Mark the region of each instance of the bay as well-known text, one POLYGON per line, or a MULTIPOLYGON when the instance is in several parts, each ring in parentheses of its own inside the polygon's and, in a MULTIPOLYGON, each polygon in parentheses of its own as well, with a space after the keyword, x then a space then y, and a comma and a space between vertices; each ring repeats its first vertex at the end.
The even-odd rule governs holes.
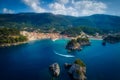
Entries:
POLYGON ((61 71, 60 76, 55 80, 70 80, 69 75, 68 77, 67 72, 64 68, 64 63, 72 63, 76 60, 74 59, 80 58, 86 64, 87 70, 86 77, 87 75, 87 80, 120 80, 120 43, 116 44, 108 44, 105 46, 103 46, 101 45, 102 41, 100 40, 91 40, 92 45, 90 46, 84 47, 82 51, 79 52, 69 53, 65 50, 65 45, 67 44, 68 40, 64 39, 56 40, 57 41, 52 41, 48 39, 44 40, 40 40, 29 42, 29 43, 16 46, 13 46, 4 48, 0 48, 0 80, 51 80, 51 77, 49 73, 49 65, 55 62, 59 63, 60 65, 61 71))

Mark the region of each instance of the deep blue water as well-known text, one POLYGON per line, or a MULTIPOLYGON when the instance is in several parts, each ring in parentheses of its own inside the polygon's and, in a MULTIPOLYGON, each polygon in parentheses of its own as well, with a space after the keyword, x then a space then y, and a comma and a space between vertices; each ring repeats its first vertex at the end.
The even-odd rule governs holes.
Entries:
POLYGON ((70 80, 69 75, 68 77, 67 72, 64 68, 64 64, 65 62, 72 63, 75 59, 79 58, 85 62, 87 69, 87 74, 86 72, 87 78, 87 80, 120 80, 120 43, 116 44, 107 44, 106 46, 102 46, 101 43, 103 41, 97 40, 91 40, 92 44, 91 46, 85 47, 82 51, 74 53, 72 53, 74 57, 67 56, 72 54, 66 52, 68 51, 65 50, 65 46, 68 40, 61 39, 54 42, 50 40, 42 40, 34 41, 29 43, 16 46, 9 47, 5 48, 0 48, 0 80, 51 80, 51 76, 50 76, 48 68, 51 63, 57 62, 60 64, 61 68, 61 72, 60 77, 55 80, 70 80), (60 54, 63 56, 58 55, 56 54, 60 54))

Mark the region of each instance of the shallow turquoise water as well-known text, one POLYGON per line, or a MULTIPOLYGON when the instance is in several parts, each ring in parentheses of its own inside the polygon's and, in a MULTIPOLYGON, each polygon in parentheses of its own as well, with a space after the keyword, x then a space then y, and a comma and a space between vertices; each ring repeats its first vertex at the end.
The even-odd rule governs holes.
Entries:
POLYGON ((103 41, 97 40, 91 40, 92 44, 91 46, 85 47, 82 51, 78 52, 75 52, 71 54, 69 53, 65 50, 65 46, 68 40, 63 39, 55 41, 47 40, 40 40, 31 42, 27 44, 17 45, 19 46, 14 46, 6 48, 0 48, 0 80, 51 80, 51 76, 49 75, 49 71, 48 69, 49 65, 55 62, 57 62, 60 64, 61 68, 61 72, 60 77, 55 80, 70 80, 69 75, 68 77, 67 72, 64 68, 64 64, 65 62, 72 63, 75 59, 79 58, 85 62, 87 69, 87 74, 86 72, 87 78, 87 80, 120 80, 120 43, 116 44, 107 44, 106 46, 102 46, 101 43, 103 41))

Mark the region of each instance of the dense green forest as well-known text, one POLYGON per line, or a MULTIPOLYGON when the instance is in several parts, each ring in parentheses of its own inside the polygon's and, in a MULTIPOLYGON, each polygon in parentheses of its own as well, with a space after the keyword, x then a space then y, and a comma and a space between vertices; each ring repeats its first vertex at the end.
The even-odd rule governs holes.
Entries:
MULTIPOLYGON (((96 28, 108 33, 111 32, 120 32, 120 18, 119 16, 115 16, 109 15, 99 14, 88 16, 78 17, 68 16, 60 15, 56 15, 49 13, 20 13, 16 14, 0 14, 0 27, 16 27, 20 29, 23 28, 27 27, 32 28, 42 28, 41 31, 45 31, 43 29, 51 27, 58 28, 56 29, 63 30, 65 28, 77 27, 82 26, 87 26, 92 28, 96 28)), ((94 32, 90 32, 90 34, 92 33, 94 32)), ((87 32, 89 32, 88 30, 87 32)))
POLYGON ((20 35, 20 31, 18 29, 14 28, 0 28, 0 44, 8 43, 12 44, 10 43, 22 42, 27 40, 28 39, 24 36, 20 35))
POLYGON ((21 35, 20 34, 20 30, 34 31, 37 30, 37 31, 46 33, 51 32, 59 32, 59 33, 71 36, 75 36, 79 35, 81 31, 82 31, 90 35, 94 35, 96 33, 104 34, 107 33, 113 33, 120 32, 120 17, 118 16, 106 15, 102 14, 98 14, 89 16, 79 17, 68 16, 60 15, 56 15, 49 13, 20 13, 16 14, 0 14, 0 43, 8 43, 21 42, 26 40, 26 37, 21 35))
POLYGON ((35 28, 31 28, 27 27, 26 29, 21 29, 19 30, 33 31, 37 30, 38 32, 49 33, 53 32, 57 32, 63 35, 67 35, 70 36, 75 37, 81 34, 81 32, 84 32, 89 35, 93 35, 97 33, 102 34, 106 33, 107 32, 103 32, 103 30, 96 28, 84 26, 76 27, 56 27, 48 26, 50 27, 45 27, 35 28))
POLYGON ((84 27, 82 26, 80 27, 74 27, 66 29, 65 30, 61 32, 61 34, 65 34, 71 36, 76 36, 80 35, 81 31, 85 32, 86 34, 93 35, 96 33, 104 34, 103 33, 103 31, 97 28, 88 27, 84 27))

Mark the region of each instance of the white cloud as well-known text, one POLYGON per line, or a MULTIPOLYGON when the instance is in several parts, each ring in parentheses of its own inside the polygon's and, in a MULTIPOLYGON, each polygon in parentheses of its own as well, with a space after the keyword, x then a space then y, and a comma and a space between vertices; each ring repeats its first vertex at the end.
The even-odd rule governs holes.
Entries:
POLYGON ((76 13, 76 9, 75 9, 72 7, 71 6, 67 7, 63 4, 61 4, 56 2, 51 4, 50 3, 49 8, 50 8, 52 13, 57 14, 70 15, 78 15, 76 13))
POLYGON ((40 2, 39 0, 23 0, 25 4, 29 6, 36 12, 50 12, 56 14, 70 15, 75 16, 83 16, 95 14, 104 14, 106 12, 107 6, 105 3, 96 1, 88 0, 56 0, 55 2, 51 3, 46 6, 48 8, 46 9, 41 7, 40 2))
POLYGON ((50 3, 49 7, 54 10, 64 10, 65 8, 66 7, 62 4, 56 2, 51 4, 50 3))
MULTIPOLYGON (((71 15, 74 16, 82 16, 96 14, 100 14, 105 13, 105 11, 107 7, 107 5, 101 2, 93 1, 88 0, 90 1, 83 0, 81 1, 70 0, 72 1, 68 1, 65 3, 61 4, 61 2, 56 2, 49 4, 49 8, 50 8, 52 13, 57 14, 71 15), (66 4, 69 3, 69 5, 66 4)), ((59 0, 62 1, 64 0, 59 0)))
POLYGON ((79 2, 74 2, 74 4, 73 4, 75 9, 79 12, 77 13, 81 13, 78 15, 85 15, 98 14, 105 13, 106 8, 107 8, 106 4, 102 3, 103 2, 89 1, 77 1, 79 2))
POLYGON ((50 3, 49 8, 50 8, 52 13, 56 14, 60 13, 58 14, 66 14, 66 9, 64 5, 56 2, 51 4, 50 3))
POLYGON ((15 12, 14 11, 6 8, 3 8, 3 13, 7 13, 11 14, 15 12))
POLYGON ((39 0, 23 0, 24 3, 30 7, 36 12, 45 12, 46 10, 41 7, 40 8, 40 4, 39 0))
POLYGON ((60 4, 65 4, 69 3, 69 0, 58 0, 58 2, 62 3, 60 4))

